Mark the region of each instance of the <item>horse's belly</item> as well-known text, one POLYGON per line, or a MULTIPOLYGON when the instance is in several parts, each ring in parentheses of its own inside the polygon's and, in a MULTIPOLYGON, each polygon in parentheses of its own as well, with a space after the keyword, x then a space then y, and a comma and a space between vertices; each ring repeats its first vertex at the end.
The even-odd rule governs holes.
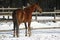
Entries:
POLYGON ((31 21, 32 17, 28 15, 24 15, 22 19, 23 22, 27 22, 31 21))
POLYGON ((23 22, 27 22, 32 21, 28 18, 27 18, 23 20, 23 22))
POLYGON ((28 19, 24 19, 23 22, 28 22, 28 19))

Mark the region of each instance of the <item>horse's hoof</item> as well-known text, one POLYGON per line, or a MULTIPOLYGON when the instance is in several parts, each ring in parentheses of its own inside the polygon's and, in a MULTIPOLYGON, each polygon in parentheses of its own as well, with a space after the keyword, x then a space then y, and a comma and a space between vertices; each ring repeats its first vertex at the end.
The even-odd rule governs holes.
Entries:
POLYGON ((27 36, 26 34, 25 36, 27 36))
POLYGON ((18 38, 20 36, 15 36, 18 38))
POLYGON ((12 36, 15 37, 15 35, 12 36))
POLYGON ((29 33, 29 38, 31 36, 29 33))

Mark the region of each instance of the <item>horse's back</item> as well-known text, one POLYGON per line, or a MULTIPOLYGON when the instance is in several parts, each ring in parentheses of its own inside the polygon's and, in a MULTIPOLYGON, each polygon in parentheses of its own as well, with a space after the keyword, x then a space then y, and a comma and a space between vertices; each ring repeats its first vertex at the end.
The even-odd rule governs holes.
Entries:
POLYGON ((23 15, 22 11, 24 10, 20 9, 17 9, 13 11, 12 16, 13 20, 17 19, 21 19, 22 17, 22 13, 23 15))
POLYGON ((17 9, 13 11, 12 16, 14 16, 18 14, 18 13, 22 13, 22 9, 17 9))

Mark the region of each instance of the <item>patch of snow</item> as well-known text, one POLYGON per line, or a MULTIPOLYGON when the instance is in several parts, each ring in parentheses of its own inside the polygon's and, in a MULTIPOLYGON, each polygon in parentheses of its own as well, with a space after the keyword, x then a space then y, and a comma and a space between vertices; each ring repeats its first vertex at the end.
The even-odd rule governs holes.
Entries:
MULTIPOLYGON (((19 33, 19 37, 18 38, 14 38, 13 36, 13 32, 0 32, 0 40, 60 40, 60 29, 36 29, 38 30, 34 30, 30 31, 32 32, 32 34, 29 38, 28 35, 26 38, 25 35, 25 30, 20 30, 19 33)), ((51 27, 60 27, 60 21, 55 22, 57 23, 52 22, 48 22, 44 23, 33 21, 35 22, 31 22, 31 28, 38 28, 51 27)), ((13 29, 13 22, 0 22, 0 30, 8 30, 13 29)), ((53 16, 52 18, 50 17, 39 17, 37 18, 42 20, 45 19, 53 19, 53 16)), ((20 23, 22 24, 18 27, 21 28, 25 28, 24 23, 20 23)), ((34 16, 33 19, 35 19, 34 16)), ((57 19, 59 19, 58 17, 57 19)), ((7 17, 7 16, 6 15, 6 17, 7 17)))

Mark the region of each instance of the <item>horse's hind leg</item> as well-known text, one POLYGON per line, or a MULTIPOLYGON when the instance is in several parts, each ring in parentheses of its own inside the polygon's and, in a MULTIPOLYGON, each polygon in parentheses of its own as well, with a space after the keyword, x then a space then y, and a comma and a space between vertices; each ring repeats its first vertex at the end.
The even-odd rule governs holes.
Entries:
POLYGON ((16 23, 16 36, 19 37, 19 26, 17 20, 16 23))
POLYGON ((15 30, 15 22, 13 22, 14 26, 13 29, 14 27, 13 31, 14 31, 13 37, 15 37, 15 33, 16 35, 15 30))
POLYGON ((28 22, 28 31, 29 37, 31 34, 31 30, 30 26, 31 22, 28 22))
POLYGON ((19 37, 19 28, 17 24, 16 31, 16 36, 19 37))
POLYGON ((27 25, 25 21, 25 30, 26 28, 25 32, 25 36, 27 36, 27 25))

